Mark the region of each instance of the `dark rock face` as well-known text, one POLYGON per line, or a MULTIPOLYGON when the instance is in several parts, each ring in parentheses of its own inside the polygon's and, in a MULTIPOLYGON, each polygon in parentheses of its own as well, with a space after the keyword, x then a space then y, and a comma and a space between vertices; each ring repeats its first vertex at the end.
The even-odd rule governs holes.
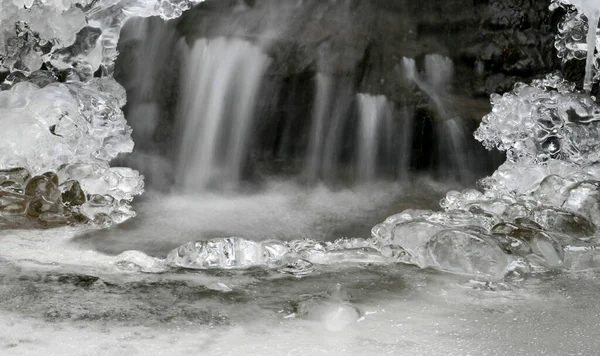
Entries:
MULTIPOLYGON (((510 90, 516 81, 527 81, 561 67, 553 46, 555 29, 561 14, 549 12, 546 0, 370 0, 208 0, 185 13, 181 18, 166 24, 156 19, 149 19, 149 31, 163 33, 156 40, 164 44, 156 58, 147 59, 162 69, 154 73, 157 84, 152 91, 141 94, 132 79, 131 59, 143 44, 143 39, 124 36, 119 49, 122 53, 117 62, 115 76, 125 85, 131 102, 160 98, 159 120, 148 135, 137 137, 145 128, 139 128, 133 123, 135 141, 140 151, 161 153, 169 162, 175 159, 175 104, 179 95, 176 42, 182 40, 192 44, 198 38, 232 37, 241 38, 261 46, 273 60, 267 74, 268 84, 258 104, 262 121, 253 131, 255 151, 248 158, 271 170, 295 172, 292 162, 305 156, 306 143, 315 93, 315 77, 317 73, 327 74, 356 93, 383 94, 399 108, 408 108, 415 113, 411 167, 415 170, 430 170, 444 160, 434 154, 439 144, 434 122, 442 119, 430 97, 406 80, 401 64, 404 57, 415 59, 418 70, 423 70, 426 55, 435 53, 450 58, 454 64, 454 74, 446 100, 454 113, 459 116, 466 131, 473 131, 481 118, 490 111, 489 94, 510 90)), ((486 153, 474 139, 467 143, 472 154, 474 176, 481 176, 501 162, 502 156, 486 153)), ((352 143, 348 143, 340 156, 342 161, 351 159, 352 143)), ((169 177, 156 178, 160 173, 143 172, 152 179, 169 181, 169 177)), ((356 115, 355 110, 351 108, 348 115, 356 115)), ((137 70, 137 76, 148 74, 137 70)))
POLYGON ((233 1, 214 1, 208 0, 184 15, 177 25, 180 32, 188 38, 222 36, 242 37, 258 43, 266 43, 274 62, 270 75, 291 76, 308 71, 328 73, 352 78, 358 91, 384 95, 396 102, 404 102, 405 98, 398 66, 404 56, 422 60, 426 54, 437 53, 451 58, 456 64, 455 92, 468 96, 481 96, 509 89, 516 80, 527 80, 558 67, 558 62, 552 45, 559 14, 550 13, 547 2, 536 0, 448 0, 443 1, 379 0, 370 1, 348 0, 331 1, 315 0, 257 0, 248 5, 233 1))

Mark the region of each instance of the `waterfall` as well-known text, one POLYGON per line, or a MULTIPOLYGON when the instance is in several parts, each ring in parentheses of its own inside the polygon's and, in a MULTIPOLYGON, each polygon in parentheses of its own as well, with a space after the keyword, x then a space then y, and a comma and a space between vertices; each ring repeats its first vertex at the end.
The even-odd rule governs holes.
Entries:
POLYGON ((195 42, 191 48, 182 43, 185 58, 181 72, 181 97, 178 107, 178 114, 181 142, 177 166, 177 178, 180 189, 186 192, 196 192, 205 190, 215 185, 233 188, 240 182, 255 111, 256 102, 264 74, 270 63, 270 59, 257 47, 243 40, 218 38, 216 39, 201 39, 195 42))
POLYGON ((357 94, 357 98, 359 107, 359 128, 357 136, 358 148, 358 153, 356 169, 358 182, 366 182, 374 180, 377 175, 377 169, 379 145, 382 140, 385 144, 386 139, 380 134, 385 125, 389 125, 390 116, 390 108, 386 98, 383 96, 374 96, 366 94, 357 94))
POLYGON ((320 179, 329 182, 336 182, 339 178, 340 161, 345 141, 344 131, 348 124, 349 119, 352 115, 351 111, 353 96, 349 83, 334 79, 327 75, 320 73, 315 76, 315 90, 310 130, 307 149, 304 173, 309 183, 313 183, 320 179))
POLYGON ((411 81, 429 97, 434 108, 438 115, 438 119, 434 123, 435 136, 437 140, 437 161, 438 173, 443 177, 461 180, 468 179, 469 163, 472 155, 467 143, 471 138, 467 128, 465 128, 460 117, 449 103, 452 102, 449 87, 454 75, 454 64, 451 59, 437 54, 430 54, 425 56, 424 63, 424 71, 422 75, 417 72, 416 62, 410 58, 404 58, 402 62, 405 77, 411 81))
POLYGON ((326 126, 330 112, 331 98, 333 90, 333 85, 331 77, 321 74, 316 75, 316 83, 315 98, 313 108, 312 122, 307 156, 306 173, 309 182, 313 182, 319 177, 321 166, 323 162, 323 151, 325 142, 326 126))

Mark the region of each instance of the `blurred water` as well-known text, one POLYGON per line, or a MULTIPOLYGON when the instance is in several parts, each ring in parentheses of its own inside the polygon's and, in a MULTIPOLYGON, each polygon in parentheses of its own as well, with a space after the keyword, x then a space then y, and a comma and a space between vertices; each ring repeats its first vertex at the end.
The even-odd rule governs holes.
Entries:
POLYGON ((181 142, 176 177, 183 192, 197 192, 205 190, 210 186, 228 185, 234 187, 240 182, 243 163, 248 154, 247 144, 254 117, 257 97, 264 73, 271 61, 259 48, 245 41, 234 39, 217 38, 217 39, 200 39, 190 48, 182 41, 184 62, 181 74, 181 93, 178 112, 178 120, 181 142))

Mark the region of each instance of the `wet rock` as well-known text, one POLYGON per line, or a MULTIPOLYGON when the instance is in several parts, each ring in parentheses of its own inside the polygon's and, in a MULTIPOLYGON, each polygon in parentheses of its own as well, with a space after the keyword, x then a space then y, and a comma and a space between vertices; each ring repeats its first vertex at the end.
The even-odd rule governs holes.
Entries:
POLYGON ((32 177, 27 183, 25 187, 25 193, 30 199, 27 209, 27 214, 32 217, 39 217, 42 213, 63 214, 63 207, 61 197, 61 193, 56 183, 58 179, 56 175, 52 173, 48 173, 46 174, 32 177))
POLYGON ((71 208, 76 206, 80 206, 86 202, 86 196, 82 189, 78 181, 72 180, 65 182, 59 186, 61 193, 61 197, 63 202, 66 207, 71 208))
POLYGON ((5 192, 0 191, 0 215, 20 215, 25 213, 29 200, 26 196, 13 193, 5 192))

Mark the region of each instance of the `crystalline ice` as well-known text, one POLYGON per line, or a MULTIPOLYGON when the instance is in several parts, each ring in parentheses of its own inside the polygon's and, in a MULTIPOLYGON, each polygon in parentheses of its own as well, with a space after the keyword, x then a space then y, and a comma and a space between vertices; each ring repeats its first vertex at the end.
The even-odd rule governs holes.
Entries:
POLYGON ((227 237, 187 243, 169 253, 166 260, 169 266, 193 269, 212 269, 216 268, 229 269, 249 268, 258 266, 270 268, 275 268, 282 273, 290 274, 299 277, 311 273, 314 269, 314 264, 320 264, 327 265, 343 263, 387 263, 388 261, 370 241, 358 238, 348 239, 339 239, 333 242, 318 242, 314 240, 307 239, 285 242, 274 240, 254 241, 236 237, 227 237))
POLYGON ((533 221, 537 223, 545 229, 550 231, 554 231, 576 237, 587 237, 595 234, 596 228, 590 221, 583 216, 558 208, 543 206, 533 209, 529 212, 529 218, 533 221))
POLYGON ((595 269, 600 269, 600 250, 599 246, 576 246, 572 247, 565 248, 565 259, 564 263, 565 267, 572 271, 583 271, 595 269))
MULTIPOLYGON (((7 53, 0 53, 0 66, 10 70, 16 69, 28 71, 37 70, 43 61, 49 62, 59 70, 69 69, 80 72, 83 78, 94 72, 101 64, 109 72, 112 68, 112 64, 117 54, 116 48, 120 29, 128 18, 135 16, 143 17, 160 16, 165 19, 171 19, 179 16, 192 5, 204 0, 105 0, 101 1, 79 0, 56 1, 36 0, 17 1, 9 0, 1 0, 0 26, 5 30, 0 33, 0 48, 7 48, 7 53), (87 41, 88 45, 83 53, 72 53, 76 48, 70 48, 77 40, 78 34, 85 39, 79 43, 87 41), (91 38, 80 33, 86 28, 97 29, 97 32, 87 30, 86 34, 96 32, 91 38)), ((73 46, 82 49, 81 45, 73 46)))
POLYGON ((425 220, 419 219, 395 225, 392 230, 392 238, 390 242, 391 245, 398 245, 408 252, 414 255, 419 248, 425 243, 429 241, 433 236, 446 228, 442 225, 434 223, 425 220))
POLYGON ((540 184, 537 190, 532 195, 542 204, 554 206, 561 206, 567 197, 567 191, 574 182, 574 181, 565 179, 553 174, 545 177, 540 184))
POLYGON ((509 259, 492 238, 478 233, 465 230, 444 230, 437 234, 423 247, 421 264, 425 267, 431 267, 450 272, 460 274, 465 274, 490 279, 500 279, 506 274, 509 263, 509 259))
POLYGON ((486 147, 506 150, 510 162, 528 163, 543 162, 553 159, 568 161, 580 165, 589 165, 599 160, 598 149, 600 133, 600 109, 588 95, 578 92, 568 91, 572 88, 558 76, 548 75, 544 80, 536 80, 530 85, 517 83, 513 91, 493 99, 493 111, 485 117, 475 135, 486 147))
MULTIPOLYGON (((99 213, 98 219, 107 223, 120 222, 134 215, 127 203, 143 190, 143 177, 131 169, 109 167, 109 162, 119 154, 133 149, 130 132, 120 108, 125 104, 125 90, 111 77, 120 29, 127 19, 134 16, 160 16, 166 19, 177 17, 190 6, 204 0, 103 0, 99 1, 81 0, 52 1, 47 0, 0 0, 0 71, 11 71, 4 83, 0 85, 0 170, 23 168, 35 175, 50 171, 59 173, 62 182, 78 181, 85 194, 114 197, 113 206, 108 213, 99 213), (100 68, 103 78, 93 78, 93 73, 100 68)), ((55 221, 60 220, 58 216, 47 216, 60 213, 45 210, 47 204, 33 198, 30 206, 42 209, 32 208, 28 212, 55 221)), ((3 179, 1 189, 18 193, 19 182, 3 179)), ((77 204, 90 211, 91 207, 79 197, 77 204)))
POLYGON ((575 57, 580 56, 586 59, 586 71, 584 81, 584 89, 591 92, 592 82, 600 79, 600 52, 595 56, 595 50, 600 48, 600 41, 598 35, 598 23, 600 19, 600 4, 595 0, 555 0, 551 7, 555 7, 559 3, 566 5, 574 5, 576 10, 570 11, 559 28, 561 33, 557 36, 556 46, 559 51, 559 56, 566 60, 571 56, 575 57), (586 17, 587 23, 583 21, 582 16, 586 17))
POLYGON ((600 228, 600 181, 583 181, 573 186, 567 193, 568 194, 563 204, 563 208, 569 211, 580 215, 586 218, 600 228))
POLYGON ((235 237, 217 238, 205 241, 191 242, 180 247, 172 251, 167 257, 167 264, 173 267, 180 267, 194 269, 210 269, 219 268, 223 269, 240 268, 246 268, 256 266, 269 266, 278 263, 287 254, 288 250, 284 243, 273 241, 256 242, 235 237))

